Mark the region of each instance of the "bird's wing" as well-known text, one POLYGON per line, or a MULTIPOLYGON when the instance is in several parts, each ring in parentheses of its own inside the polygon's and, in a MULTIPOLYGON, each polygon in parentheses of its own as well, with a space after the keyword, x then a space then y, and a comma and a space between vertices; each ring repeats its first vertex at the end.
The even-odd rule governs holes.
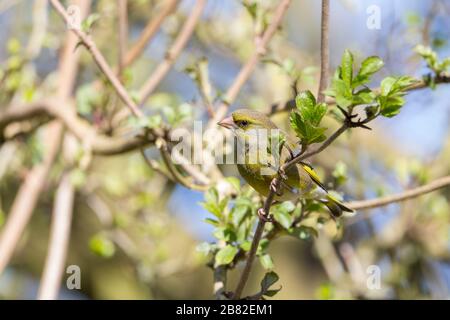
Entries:
POLYGON ((314 182, 319 186, 325 191, 327 191, 326 188, 321 182, 317 174, 314 170, 312 166, 304 162, 300 162, 299 165, 303 166, 302 167, 314 182))

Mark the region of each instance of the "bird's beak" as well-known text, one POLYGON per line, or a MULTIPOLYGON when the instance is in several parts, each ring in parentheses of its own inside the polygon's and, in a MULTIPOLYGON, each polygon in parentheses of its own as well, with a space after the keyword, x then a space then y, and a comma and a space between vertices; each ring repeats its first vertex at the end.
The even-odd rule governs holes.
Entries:
POLYGON ((225 118, 216 124, 218 124, 218 125, 228 129, 236 129, 237 127, 234 122, 231 116, 225 118))

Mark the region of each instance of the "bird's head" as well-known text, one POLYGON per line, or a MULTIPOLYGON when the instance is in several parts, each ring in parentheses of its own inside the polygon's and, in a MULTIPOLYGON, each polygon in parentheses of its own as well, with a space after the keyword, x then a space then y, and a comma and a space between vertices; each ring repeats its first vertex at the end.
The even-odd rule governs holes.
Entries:
POLYGON ((253 130, 267 129, 268 130, 277 128, 273 122, 264 114, 260 112, 254 110, 244 109, 240 109, 235 111, 228 117, 219 122, 218 125, 231 130, 237 135, 241 132, 244 133, 253 130))

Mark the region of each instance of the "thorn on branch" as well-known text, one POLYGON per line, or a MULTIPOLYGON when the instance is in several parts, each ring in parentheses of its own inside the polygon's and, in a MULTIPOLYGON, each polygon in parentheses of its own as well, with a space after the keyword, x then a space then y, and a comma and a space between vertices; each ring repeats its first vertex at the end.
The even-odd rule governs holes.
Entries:
POLYGON ((369 119, 365 119, 363 120, 359 118, 355 120, 354 119, 359 116, 356 114, 352 114, 345 110, 341 107, 337 105, 337 107, 343 114, 345 118, 344 123, 348 128, 355 128, 360 127, 368 130, 372 130, 373 129, 369 127, 365 124, 370 121, 369 119))

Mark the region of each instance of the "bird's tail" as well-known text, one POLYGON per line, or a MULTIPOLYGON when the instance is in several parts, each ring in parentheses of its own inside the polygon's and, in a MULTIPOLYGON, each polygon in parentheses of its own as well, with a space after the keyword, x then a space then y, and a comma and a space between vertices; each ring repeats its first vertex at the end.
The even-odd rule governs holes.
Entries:
POLYGON ((335 216, 336 218, 341 216, 343 212, 353 212, 353 210, 347 207, 335 198, 329 194, 327 194, 325 198, 322 202, 327 206, 334 218, 335 216))

